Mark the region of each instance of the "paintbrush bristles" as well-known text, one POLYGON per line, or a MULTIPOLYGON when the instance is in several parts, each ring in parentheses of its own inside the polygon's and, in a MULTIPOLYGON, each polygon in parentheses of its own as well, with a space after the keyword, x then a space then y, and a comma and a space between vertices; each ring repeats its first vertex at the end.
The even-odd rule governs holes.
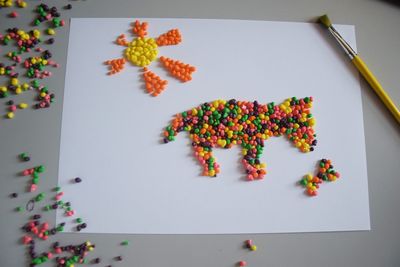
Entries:
POLYGON ((319 17, 318 21, 322 24, 328 28, 332 26, 332 24, 328 16, 326 14, 324 15, 320 17, 319 17))

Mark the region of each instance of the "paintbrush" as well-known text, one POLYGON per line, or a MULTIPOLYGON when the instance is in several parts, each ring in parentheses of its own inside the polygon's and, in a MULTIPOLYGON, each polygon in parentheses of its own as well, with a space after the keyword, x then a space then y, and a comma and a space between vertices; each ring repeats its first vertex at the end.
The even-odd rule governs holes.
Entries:
POLYGON ((377 79, 369 69, 362 59, 360 57, 343 38, 336 30, 333 26, 330 20, 327 15, 322 15, 324 16, 319 17, 318 21, 327 28, 343 49, 347 54, 351 60, 351 61, 362 75, 372 88, 389 110, 397 121, 400 124, 400 113, 396 106, 393 102, 389 96, 385 91, 377 79))

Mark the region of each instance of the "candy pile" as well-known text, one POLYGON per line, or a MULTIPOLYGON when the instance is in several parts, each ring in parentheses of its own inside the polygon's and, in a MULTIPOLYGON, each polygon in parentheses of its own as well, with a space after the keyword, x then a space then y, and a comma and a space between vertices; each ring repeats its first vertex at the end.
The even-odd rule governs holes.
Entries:
POLYGON ((173 141, 176 135, 183 130, 189 132, 195 156, 203 167, 203 175, 214 177, 219 173, 219 166, 212 154, 212 148, 216 147, 229 148, 237 144, 242 146, 243 158, 242 162, 246 170, 248 180, 262 179, 266 173, 264 164, 260 162, 260 157, 263 151, 264 141, 273 136, 285 135, 297 148, 303 152, 313 151, 317 142, 313 127, 315 122, 310 110, 314 98, 310 97, 299 99, 294 97, 286 100, 281 105, 276 105, 272 102, 266 105, 260 104, 256 101, 252 102, 229 100, 218 100, 200 105, 200 106, 176 115, 171 124, 166 128, 164 142, 173 141))
POLYGON ((300 184, 306 188, 306 193, 310 196, 315 196, 318 194, 317 189, 319 189, 319 185, 324 181, 336 181, 336 179, 340 178, 340 174, 333 169, 333 166, 330 159, 321 159, 319 163, 319 169, 315 177, 311 174, 306 174, 300 182, 300 184))
POLYGON ((52 62, 47 61, 52 57, 52 54, 47 50, 45 51, 44 51, 42 56, 38 57, 30 57, 24 61, 24 66, 27 70, 27 71, 26 75, 30 78, 38 78, 42 79, 47 77, 51 77, 52 73, 43 69, 50 63, 53 63, 53 67, 56 64, 52 62))
MULTIPOLYGON (((159 46, 175 45, 180 43, 182 39, 181 35, 178 29, 172 29, 156 38, 152 38, 146 37, 148 24, 145 22, 142 23, 137 20, 134 24, 132 31, 137 36, 133 41, 129 42, 125 39, 125 34, 120 34, 115 42, 119 45, 127 47, 124 52, 125 58, 114 59, 106 61, 105 64, 109 66, 109 75, 115 74, 123 70, 127 59, 129 61, 135 66, 142 67, 144 72, 143 76, 146 86, 146 91, 153 96, 159 95, 167 86, 167 82, 163 80, 157 75, 146 68, 149 65, 157 58, 159 46)), ((179 61, 170 59, 165 57, 161 57, 160 60, 164 68, 174 77, 183 82, 189 81, 192 79, 191 75, 196 70, 195 67, 183 63, 179 61)))
POLYGON ((3 36, 0 35, 0 42, 4 45, 8 45, 11 40, 15 41, 19 49, 19 52, 28 52, 41 42, 40 37, 40 31, 36 29, 28 32, 26 32, 23 30, 16 28, 10 28, 8 29, 7 30, 7 34, 3 36))

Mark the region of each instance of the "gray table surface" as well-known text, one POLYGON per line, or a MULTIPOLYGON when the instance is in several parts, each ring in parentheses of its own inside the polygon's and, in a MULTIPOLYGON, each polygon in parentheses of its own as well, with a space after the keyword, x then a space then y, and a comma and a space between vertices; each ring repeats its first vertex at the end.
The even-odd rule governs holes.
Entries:
MULTIPOLYGON (((372 230, 359 232, 244 235, 122 235, 98 234, 59 234, 51 240, 61 240, 63 244, 77 244, 89 239, 97 245, 89 258, 99 257, 103 260, 99 266, 111 265, 116 266, 217 266, 222 267, 234 266, 240 260, 246 260, 250 266, 400 266, 400 207, 400 195, 397 191, 400 187, 400 127, 365 82, 361 81, 367 155, 371 224, 372 230), (252 238, 259 248, 255 253, 242 248, 243 241, 252 238), (125 239, 132 241, 128 247, 123 247, 118 244, 125 239), (122 254, 124 261, 116 263, 112 258, 122 254)), ((71 11, 62 11, 62 17, 151 17, 237 19, 289 21, 308 22, 327 12, 335 23, 355 25, 359 52, 379 79, 396 104, 400 106, 399 74, 400 64, 400 4, 395 1, 361 0, 344 1, 312 0, 281 1, 265 0, 201 0, 145 0, 91 0, 77 1, 49 1, 43 2, 60 8, 68 3, 74 5, 71 11)), ((12 210, 17 206, 24 205, 32 195, 24 192, 28 179, 17 175, 23 168, 44 164, 47 168, 40 185, 41 191, 49 192, 57 183, 57 173, 63 92, 67 51, 68 26, 57 30, 56 43, 52 46, 42 45, 53 52, 53 58, 63 66, 55 71, 53 77, 45 81, 49 88, 56 93, 57 101, 47 110, 18 111, 14 120, 0 119, 0 267, 28 266, 25 247, 19 242, 22 232, 20 228, 31 214, 25 212, 17 213, 12 210), (31 163, 20 163, 16 156, 24 151, 29 152, 32 157, 31 163), (8 198, 11 192, 18 192, 20 196, 16 199, 8 198)), ((33 7, 43 1, 28 1, 29 7, 25 9, 8 8, 0 10, 0 26, 2 34, 7 27, 18 27, 27 29, 34 16, 33 7), (5 16, 13 10, 17 10, 21 17, 11 20, 5 16)), ((34 94, 26 93, 13 99, 33 103, 34 94)), ((44 213, 44 218, 54 223, 55 213, 44 213)), ((49 248, 51 241, 37 245, 39 251, 49 248)), ((5 100, 0 99, 0 111, 5 113, 5 100)), ((0 62, 9 62, 3 56, 0 62)), ((53 262, 43 266, 55 266, 53 262)))

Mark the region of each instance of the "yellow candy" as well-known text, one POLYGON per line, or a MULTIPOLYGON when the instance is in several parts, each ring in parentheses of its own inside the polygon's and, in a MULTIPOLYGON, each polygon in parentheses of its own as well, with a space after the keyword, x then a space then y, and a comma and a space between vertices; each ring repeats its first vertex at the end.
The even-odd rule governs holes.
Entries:
POLYGON ((40 34, 41 35, 39 30, 35 29, 34 31, 33 29, 33 34, 35 38, 40 38, 40 34))
POLYGON ((18 1, 18 6, 22 8, 23 8, 27 7, 27 3, 23 1, 18 1))
POLYGON ((11 119, 14 118, 14 113, 12 112, 8 112, 7 114, 7 118, 11 119))
POLYGON ((54 35, 55 34, 55 30, 51 28, 47 29, 47 34, 50 35, 54 35))
POLYGON ((15 92, 17 95, 22 93, 21 87, 19 87, 15 89, 15 92))
POLYGON ((0 91, 5 92, 9 91, 8 90, 7 87, 3 86, 1 88, 0 86, 0 91))
POLYGON ((257 250, 257 246, 256 245, 252 245, 250 248, 250 250, 255 251, 257 250))
POLYGON ((23 85, 23 89, 26 90, 30 89, 29 88, 29 84, 28 83, 24 83, 23 85))
POLYGON ((19 84, 19 80, 16 78, 12 78, 10 82, 12 84, 10 85, 17 86, 19 84))
POLYGON ((28 104, 24 103, 20 103, 19 106, 20 109, 26 109, 28 106, 28 104))
POLYGON ((40 95, 42 98, 46 96, 46 93, 45 92, 41 92, 40 95))

